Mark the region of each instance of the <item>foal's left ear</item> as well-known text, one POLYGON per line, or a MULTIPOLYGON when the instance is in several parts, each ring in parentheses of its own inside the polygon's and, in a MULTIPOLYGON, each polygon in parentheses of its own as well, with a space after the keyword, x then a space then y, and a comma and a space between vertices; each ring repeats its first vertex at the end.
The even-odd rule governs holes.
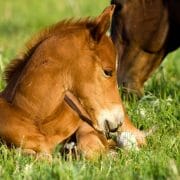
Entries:
POLYGON ((101 15, 96 18, 96 24, 91 30, 91 34, 94 40, 98 42, 100 41, 102 37, 108 30, 110 26, 111 20, 115 7, 115 5, 110 5, 112 6, 109 6, 103 11, 101 15))

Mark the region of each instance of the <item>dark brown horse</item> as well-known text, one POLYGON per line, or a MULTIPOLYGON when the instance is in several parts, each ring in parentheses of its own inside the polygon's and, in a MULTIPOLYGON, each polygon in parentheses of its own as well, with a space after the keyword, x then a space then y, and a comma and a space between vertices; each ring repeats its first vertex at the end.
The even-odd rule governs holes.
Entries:
POLYGON ((108 143, 105 137, 101 132, 115 131, 123 123, 122 130, 128 130, 135 133, 140 144, 145 140, 140 138, 142 134, 131 124, 125 113, 118 91, 116 79, 116 53, 115 48, 111 40, 106 34, 109 27, 112 14, 114 10, 114 6, 110 6, 98 17, 92 20, 88 19, 77 21, 63 21, 43 31, 29 43, 28 50, 12 62, 6 71, 6 77, 7 85, 0 98, 0 137, 8 143, 13 144, 18 147, 22 147, 27 152, 51 154, 56 145, 62 142, 76 132, 79 149, 84 152, 87 157, 96 152, 102 151, 106 149, 108 143))
POLYGON ((142 95, 144 82, 147 80, 154 71, 160 64, 165 56, 170 52, 176 49, 180 46, 180 2, 179 0, 112 0, 111 3, 116 5, 116 8, 113 17, 112 21, 111 34, 112 39, 118 51, 118 84, 123 86, 128 92, 136 92, 139 96, 142 95))

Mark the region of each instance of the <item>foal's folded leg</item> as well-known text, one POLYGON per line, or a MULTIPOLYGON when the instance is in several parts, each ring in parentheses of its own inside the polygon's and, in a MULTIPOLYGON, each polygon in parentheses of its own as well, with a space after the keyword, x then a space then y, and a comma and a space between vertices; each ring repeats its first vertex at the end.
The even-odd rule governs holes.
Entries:
POLYGON ((141 131, 134 126, 127 115, 126 114, 125 119, 122 125, 119 129, 119 130, 121 133, 124 132, 131 133, 133 135, 137 142, 137 145, 140 146, 145 145, 146 143, 145 133, 142 131, 141 131))
POLYGON ((28 154, 43 153, 50 154, 51 152, 51 148, 47 142, 47 138, 42 134, 41 134, 37 128, 37 127, 32 124, 27 123, 22 121, 14 117, 10 117, 6 118, 3 117, 3 122, 1 116, 0 118, 0 137, 9 145, 14 145, 15 147, 19 147, 23 149, 27 150, 28 154))
POLYGON ((40 133, 38 129, 33 122, 26 118, 18 109, 13 107, 12 105, 8 103, 2 98, 0 98, 0 138, 4 140, 7 144, 12 144, 16 146, 17 147, 21 147, 26 149, 30 149, 33 151, 38 152, 43 151, 47 153, 51 153, 49 148, 46 144, 46 139, 44 135, 40 133))
POLYGON ((32 154, 34 153, 51 154, 54 149, 58 143, 60 143, 68 137, 72 135, 78 127, 79 118, 78 116, 74 116, 74 112, 72 112, 67 109, 68 113, 66 111, 67 106, 64 106, 65 108, 63 113, 47 123, 43 124, 43 125, 33 121, 25 116, 23 114, 21 111, 5 101, 4 99, 0 98, 0 138, 4 140, 8 144, 12 144, 17 147, 21 147, 26 152, 32 154))
POLYGON ((103 134, 101 134, 98 132, 88 124, 87 123, 82 121, 79 127, 79 128, 76 133, 77 146, 78 152, 84 156, 85 157, 89 159, 91 159, 107 152, 108 148, 108 142, 106 138, 103 134))

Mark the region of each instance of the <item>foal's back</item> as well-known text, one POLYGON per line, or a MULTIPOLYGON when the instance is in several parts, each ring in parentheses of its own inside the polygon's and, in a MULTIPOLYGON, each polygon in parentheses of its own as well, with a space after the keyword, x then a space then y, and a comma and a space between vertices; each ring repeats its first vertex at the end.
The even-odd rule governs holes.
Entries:
MULTIPOLYGON (((68 64, 75 65, 74 61, 81 55, 79 49, 88 48, 86 47, 87 39, 86 39, 88 31, 86 33, 86 28, 90 28, 90 27, 94 22, 90 20, 75 21, 71 20, 72 21, 63 21, 51 27, 44 30, 34 37, 27 45, 28 50, 22 54, 10 64, 5 73, 6 75, 7 86, 3 92, 2 91, 3 96, 8 102, 12 103, 22 109, 33 118, 43 119, 51 115, 57 109, 59 102, 62 102, 64 95, 64 86, 70 86, 70 82, 69 77, 63 77, 62 74, 69 74, 70 70, 68 64), (77 47, 76 49, 73 47, 77 47)), ((76 67, 71 67, 71 69, 76 69, 76 67)))

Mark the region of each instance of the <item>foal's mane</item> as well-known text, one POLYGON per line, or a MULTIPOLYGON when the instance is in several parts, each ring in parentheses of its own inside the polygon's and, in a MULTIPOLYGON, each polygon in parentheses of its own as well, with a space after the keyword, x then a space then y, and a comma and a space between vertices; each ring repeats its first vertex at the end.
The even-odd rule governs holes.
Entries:
POLYGON ((26 44, 25 49, 23 52, 21 52, 20 56, 12 60, 12 61, 7 67, 5 70, 5 79, 7 83, 10 83, 12 81, 16 81, 16 84, 21 75, 24 68, 28 62, 30 58, 38 46, 45 40, 54 35, 57 35, 63 32, 67 32, 68 30, 77 29, 91 29, 96 23, 95 19, 92 19, 88 17, 89 18, 81 19, 80 19, 76 21, 74 19, 64 20, 57 23, 41 31, 37 34, 26 44))

